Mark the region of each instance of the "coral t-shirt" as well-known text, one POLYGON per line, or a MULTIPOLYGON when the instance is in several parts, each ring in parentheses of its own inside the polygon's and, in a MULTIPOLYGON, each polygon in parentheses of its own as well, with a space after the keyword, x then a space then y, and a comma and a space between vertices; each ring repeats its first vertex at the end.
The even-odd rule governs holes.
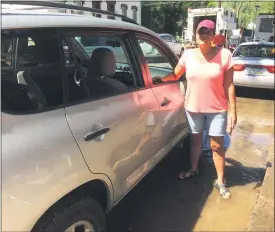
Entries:
POLYGON ((196 54, 198 52, 194 49, 186 50, 182 56, 179 61, 179 65, 185 68, 186 71, 187 87, 185 99, 185 109, 191 112, 204 113, 215 113, 227 111, 228 107, 227 98, 225 95, 224 86, 224 73, 233 66, 233 61, 231 52, 227 49, 221 47, 216 56, 212 60, 208 61, 199 59, 196 54))

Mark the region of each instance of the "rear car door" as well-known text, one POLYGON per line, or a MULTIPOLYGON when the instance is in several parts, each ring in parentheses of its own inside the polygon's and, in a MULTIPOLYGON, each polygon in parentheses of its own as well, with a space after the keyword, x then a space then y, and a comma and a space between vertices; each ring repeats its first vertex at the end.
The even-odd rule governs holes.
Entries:
POLYGON ((66 114, 69 125, 87 163, 92 173, 102 173, 108 176, 113 184, 114 192, 114 199, 116 202, 124 196, 154 165, 154 153, 156 152, 157 138, 151 137, 155 127, 154 115, 158 110, 153 109, 157 106, 157 101, 151 89, 145 89, 141 73, 131 49, 129 45, 129 39, 130 35, 124 32, 110 31, 106 32, 98 31, 89 31, 64 31, 64 39, 69 46, 74 60, 74 64, 75 70, 71 66, 67 74, 67 83, 66 114), (78 41, 86 41, 82 45, 78 41), (97 41, 96 45, 93 41, 97 41), (83 60, 86 54, 86 59, 83 60))
POLYGON ((147 86, 152 89, 158 101, 159 106, 159 110, 157 114, 157 119, 159 126, 160 134, 158 148, 159 150, 155 157, 157 162, 175 146, 183 137, 187 135, 187 123, 184 112, 185 86, 185 81, 179 81, 154 84, 152 82, 152 78, 157 76, 162 77, 173 71, 174 68, 178 61, 177 57, 170 50, 166 44, 152 36, 144 35, 136 33, 136 43, 139 47, 138 52, 141 59, 140 61, 147 75, 147 86))
POLYGON ((2 227, 3 231, 30 231, 40 216, 44 212, 58 200, 83 182, 83 176, 88 176, 90 173, 84 161, 67 124, 63 102, 62 67, 58 38, 53 29, 19 29, 2 29, 1 34, 2 47, 1 58, 1 142, 2 180, 2 227))

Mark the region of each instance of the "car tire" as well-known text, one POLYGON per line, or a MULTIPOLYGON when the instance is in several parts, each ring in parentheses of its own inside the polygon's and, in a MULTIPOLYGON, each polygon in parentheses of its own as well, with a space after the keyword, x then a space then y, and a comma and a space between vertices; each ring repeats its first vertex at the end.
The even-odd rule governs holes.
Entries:
POLYGON ((79 201, 75 202, 69 206, 65 207, 60 207, 54 210, 54 213, 45 217, 33 230, 35 232, 64 232, 70 229, 69 231, 77 232, 80 231, 86 231, 83 229, 91 229, 87 231, 106 232, 106 227, 105 216, 101 207, 98 202, 91 198, 87 198, 79 201))

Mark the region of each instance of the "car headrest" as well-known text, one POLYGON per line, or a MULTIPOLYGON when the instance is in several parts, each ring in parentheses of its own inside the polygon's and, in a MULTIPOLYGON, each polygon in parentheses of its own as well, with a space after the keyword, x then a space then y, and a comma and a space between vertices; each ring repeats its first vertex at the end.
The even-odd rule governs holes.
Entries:
POLYGON ((111 77, 115 74, 116 70, 116 62, 114 53, 111 50, 107 48, 98 48, 93 51, 88 67, 88 73, 87 73, 89 77, 111 77))

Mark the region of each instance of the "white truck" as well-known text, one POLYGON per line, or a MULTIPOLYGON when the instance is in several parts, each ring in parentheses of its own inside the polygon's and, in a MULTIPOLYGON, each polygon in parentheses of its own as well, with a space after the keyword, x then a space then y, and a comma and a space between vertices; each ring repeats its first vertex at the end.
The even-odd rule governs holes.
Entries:
POLYGON ((206 19, 212 20, 216 25, 216 34, 223 34, 227 39, 231 37, 233 34, 232 30, 236 30, 236 15, 235 11, 231 9, 219 8, 205 8, 191 9, 189 8, 188 10, 187 27, 184 31, 184 48, 186 49, 191 48, 195 46, 195 37, 197 25, 203 20, 206 19))
POLYGON ((269 37, 274 36, 274 29, 275 23, 274 18, 274 14, 266 14, 262 13, 258 15, 256 19, 256 26, 253 40, 256 41, 266 41, 266 42, 271 38, 269 37))

